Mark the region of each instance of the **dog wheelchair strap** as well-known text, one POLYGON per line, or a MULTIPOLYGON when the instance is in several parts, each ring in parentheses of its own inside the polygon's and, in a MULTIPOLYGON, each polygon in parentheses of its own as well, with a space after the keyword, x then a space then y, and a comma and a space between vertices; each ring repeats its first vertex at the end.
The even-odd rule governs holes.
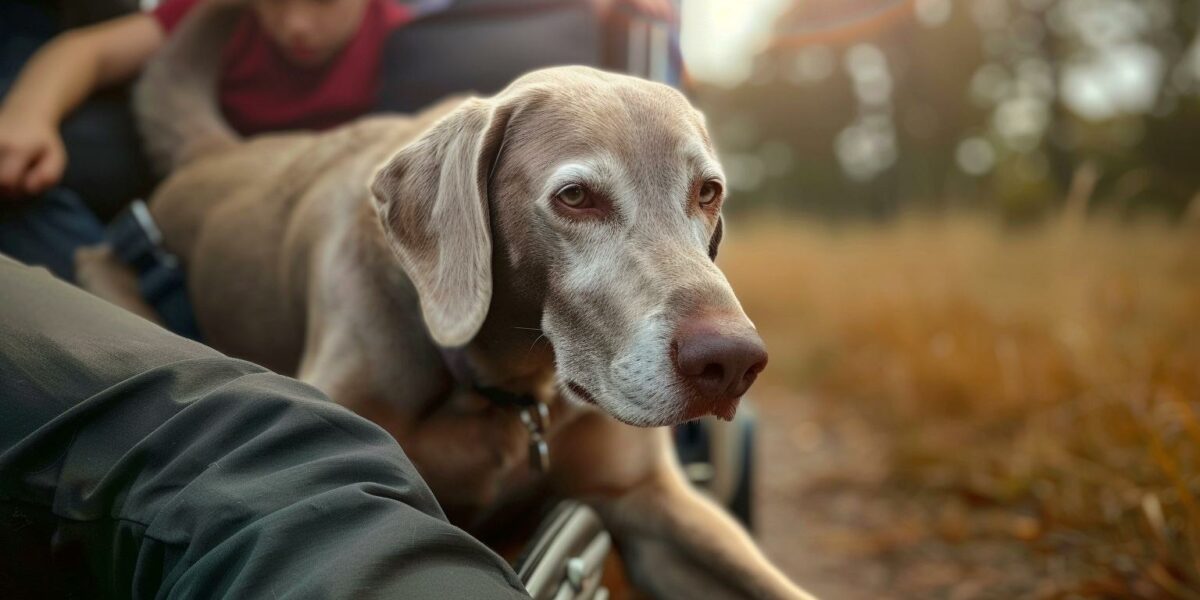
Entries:
POLYGON ((186 288, 186 279, 179 259, 162 246, 163 237, 143 200, 134 200, 127 209, 118 214, 106 228, 105 238, 116 257, 136 272, 140 292, 144 300, 158 312, 167 328, 175 333, 194 340, 203 341, 186 288))

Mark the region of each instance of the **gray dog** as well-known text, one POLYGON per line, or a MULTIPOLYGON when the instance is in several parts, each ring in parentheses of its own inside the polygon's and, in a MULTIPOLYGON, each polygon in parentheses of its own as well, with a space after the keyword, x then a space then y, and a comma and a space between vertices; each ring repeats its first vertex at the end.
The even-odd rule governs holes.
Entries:
POLYGON ((368 118, 323 134, 298 133, 239 140, 221 119, 213 98, 219 46, 240 8, 213 2, 194 13, 144 75, 138 94, 139 113, 152 155, 172 174, 150 203, 168 249, 184 259, 199 323, 213 347, 312 383, 338 402, 382 426, 400 442, 454 522, 471 529, 529 499, 551 495, 579 498, 595 507, 616 539, 637 585, 656 596, 675 598, 808 598, 764 558, 745 531, 683 479, 665 426, 711 414, 728 419, 767 359, 763 344, 713 259, 720 240, 724 179, 700 114, 670 87, 584 68, 549 69, 527 75, 493 98, 449 100, 415 116, 368 118))

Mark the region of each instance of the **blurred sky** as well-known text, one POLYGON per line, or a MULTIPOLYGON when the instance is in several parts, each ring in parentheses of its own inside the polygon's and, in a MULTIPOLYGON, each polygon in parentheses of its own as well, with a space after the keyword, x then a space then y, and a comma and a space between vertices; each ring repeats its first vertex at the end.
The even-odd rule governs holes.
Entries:
POLYGON ((690 74, 697 79, 725 85, 736 85, 748 77, 751 70, 751 59, 769 40, 773 20, 790 4, 791 0, 683 0, 681 43, 683 55, 690 74))

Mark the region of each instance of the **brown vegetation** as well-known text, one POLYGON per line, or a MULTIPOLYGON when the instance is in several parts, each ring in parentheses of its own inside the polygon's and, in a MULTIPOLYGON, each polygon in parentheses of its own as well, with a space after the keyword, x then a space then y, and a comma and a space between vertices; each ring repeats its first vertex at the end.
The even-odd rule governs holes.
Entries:
POLYGON ((1100 219, 1060 221, 1035 228, 1008 230, 979 218, 915 218, 884 226, 825 226, 791 220, 749 216, 734 220, 720 262, 772 351, 771 363, 756 391, 763 425, 760 531, 768 551, 802 582, 833 597, 1200 597, 1200 263, 1200 229, 1157 223, 1121 224, 1100 219))

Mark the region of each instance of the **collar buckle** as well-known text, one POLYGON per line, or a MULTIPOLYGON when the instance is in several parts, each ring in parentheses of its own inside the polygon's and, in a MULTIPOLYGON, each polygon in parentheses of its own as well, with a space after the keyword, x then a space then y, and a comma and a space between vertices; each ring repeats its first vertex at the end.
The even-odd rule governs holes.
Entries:
POLYGON ((549 421, 549 411, 547 406, 542 402, 536 400, 533 404, 522 406, 519 413, 521 421, 527 430, 529 437, 529 447, 528 451, 530 468, 540 473, 545 473, 550 469, 548 444, 545 440, 545 435, 549 421))
POLYGON ((446 367, 458 385, 482 395, 495 405, 500 407, 513 406, 518 408, 520 419, 528 433, 529 441, 528 447, 529 465, 532 470, 541 473, 549 472, 549 449, 545 438, 550 418, 548 406, 531 394, 519 395, 496 387, 480 386, 473 376, 466 354, 463 350, 441 348, 441 352, 446 367))

